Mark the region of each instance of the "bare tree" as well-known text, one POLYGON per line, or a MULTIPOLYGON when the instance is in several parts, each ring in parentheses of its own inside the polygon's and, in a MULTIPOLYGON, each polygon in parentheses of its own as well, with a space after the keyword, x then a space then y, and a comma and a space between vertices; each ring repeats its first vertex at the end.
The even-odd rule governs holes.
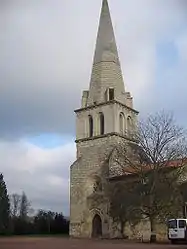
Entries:
POLYGON ((20 208, 19 217, 24 220, 26 220, 28 216, 30 209, 31 205, 25 193, 23 191, 21 198, 20 204, 20 208))
POLYGON ((129 176, 128 176, 124 179, 120 180, 120 181, 116 179, 109 184, 107 190, 106 189, 110 205, 109 208, 109 213, 111 217, 112 217, 114 222, 116 222, 121 225, 120 226, 120 237, 123 238, 127 236, 124 233, 124 229, 127 222, 132 225, 135 225, 140 221, 141 217, 141 213, 138 213, 136 209, 137 203, 137 197, 134 190, 135 182, 136 178, 129 176))
POLYGON ((18 194, 15 193, 11 195, 10 198, 11 210, 11 214, 13 217, 17 217, 19 214, 21 200, 21 196, 18 194))
MULTIPOLYGON (((179 187, 179 181, 184 172, 184 167, 186 163, 187 153, 186 133, 182 128, 175 124, 172 114, 162 112, 149 116, 146 120, 139 123, 135 133, 130 136, 134 138, 132 142, 121 144, 116 148, 114 164, 116 164, 122 169, 123 175, 135 175, 136 179, 133 190, 128 193, 132 196, 136 196, 136 203, 134 203, 134 211, 141 214, 144 217, 150 220, 151 234, 150 241, 156 240, 156 222, 161 217, 165 219, 173 215, 179 211, 181 201, 179 187)), ((125 202, 126 201, 120 197, 121 201, 125 202)))

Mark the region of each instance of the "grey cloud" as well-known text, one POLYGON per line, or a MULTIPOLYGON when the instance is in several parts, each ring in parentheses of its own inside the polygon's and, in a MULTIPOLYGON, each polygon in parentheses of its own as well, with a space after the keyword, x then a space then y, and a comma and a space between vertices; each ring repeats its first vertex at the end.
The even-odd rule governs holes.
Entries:
POLYGON ((20 141, 15 143, 9 142, 0 143, 0 153, 1 163, 0 172, 3 172, 6 183, 8 188, 9 194, 14 193, 20 193, 24 190, 32 204, 32 207, 36 210, 41 208, 60 212, 64 212, 65 216, 69 214, 69 167, 75 159, 75 147, 72 143, 53 149, 43 149, 20 141))
MULTIPOLYGON (((75 157, 75 147, 71 144, 54 149, 41 149, 18 140, 20 138, 48 132, 75 135, 75 122, 73 110, 80 106, 81 91, 88 88, 99 17, 100 0, 91 1, 83 0, 34 0, 30 1, 18 0, 0 1, 0 134, 0 138, 7 138, 15 141, 0 143, 0 158, 1 164, 0 171, 4 172, 6 182, 10 193, 24 190, 35 208, 44 208, 56 211, 65 211, 68 215, 69 189, 68 179, 69 175, 69 166, 75 157)), ((187 76, 185 72, 187 59, 186 34, 186 1, 180 0, 131 0, 127 1, 121 0, 109 0, 125 82, 126 89, 132 92, 136 107, 142 115, 150 111, 163 108, 173 109, 178 119, 185 124, 186 120, 184 113, 187 102, 186 97, 186 84, 187 76), (179 54, 178 62, 175 67, 156 72, 159 61, 157 57, 156 48, 157 43, 164 41, 173 41, 179 54), (159 82, 156 81, 159 73, 159 82)))
POLYGON ((85 41, 80 39, 79 31, 75 28, 76 19, 70 20, 68 15, 63 11, 67 4, 66 2, 54 1, 54 5, 52 10, 48 0, 47 4, 43 1, 39 4, 35 2, 31 5, 21 4, 14 8, 7 5, 0 20, 6 20, 6 29, 1 29, 1 42, 0 81, 2 91, 0 97, 0 115, 2 122, 0 124, 0 130, 2 135, 19 135, 45 132, 68 133, 73 132, 74 125, 73 110, 79 105, 80 101, 82 85, 88 80, 84 77, 92 63, 87 63, 87 50, 92 51, 92 49, 87 48, 85 41))
MULTIPOLYGON (((96 36, 101 1, 85 1, 61 0, 48 1, 40 0, 26 1, 17 0, 1 2, 0 15, 0 113, 0 136, 13 139, 28 135, 37 134, 45 132, 73 134, 75 128, 74 109, 80 106, 81 91, 89 85, 91 66, 96 36)), ((136 106, 142 112, 152 110, 146 106, 151 106, 152 95, 154 95, 152 86, 155 78, 155 64, 156 58, 155 45, 158 40, 167 39, 174 39, 177 31, 184 23, 186 17, 184 6, 185 2, 173 0, 168 1, 140 1, 124 1, 120 0, 116 4, 116 1, 109 1, 116 34, 126 86, 134 95, 136 106), (149 96, 146 103, 142 104, 142 94, 149 96)))

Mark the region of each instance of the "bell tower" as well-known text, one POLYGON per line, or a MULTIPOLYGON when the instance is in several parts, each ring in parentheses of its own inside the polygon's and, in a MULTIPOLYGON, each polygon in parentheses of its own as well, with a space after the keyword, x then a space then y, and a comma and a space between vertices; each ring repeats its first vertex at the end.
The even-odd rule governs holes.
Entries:
POLYGON ((103 222, 108 219, 106 213, 106 206, 98 206, 97 208, 89 207, 88 200, 89 196, 93 193, 93 186, 98 178, 101 186, 105 182, 104 178, 110 173, 109 166, 107 169, 106 161, 107 157, 111 151, 117 144, 123 140, 131 140, 131 136, 132 132, 135 127, 138 112, 133 107, 133 100, 130 93, 125 91, 125 88, 117 48, 110 13, 107 0, 103 0, 98 31, 95 51, 90 81, 89 90, 83 91, 82 98, 81 108, 75 110, 76 116, 76 131, 77 159, 71 167, 70 182, 70 235, 78 237, 90 237, 93 232, 92 222, 96 214, 101 218, 102 230, 102 234, 108 234, 109 227, 103 222))

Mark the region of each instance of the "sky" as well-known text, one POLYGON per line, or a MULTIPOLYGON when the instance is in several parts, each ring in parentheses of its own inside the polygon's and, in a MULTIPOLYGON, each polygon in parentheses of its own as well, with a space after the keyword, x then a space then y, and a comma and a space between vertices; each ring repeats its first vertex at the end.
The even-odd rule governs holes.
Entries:
MULTIPOLYGON (((0 0, 0 7, 0 144, 0 172, 3 172, 9 193, 25 191, 35 209, 49 209, 69 215, 69 169, 76 156, 75 135, 75 115, 73 110, 80 107, 82 91, 88 89, 94 52, 101 5, 101 0, 29 0, 0 0)), ((131 92, 134 98, 134 106, 140 113, 140 117, 145 117, 149 114, 163 109, 173 112, 178 123, 187 128, 187 117, 186 113, 187 99, 187 73, 186 69, 187 61, 187 0, 108 0, 110 9, 121 63, 126 90, 131 92)))

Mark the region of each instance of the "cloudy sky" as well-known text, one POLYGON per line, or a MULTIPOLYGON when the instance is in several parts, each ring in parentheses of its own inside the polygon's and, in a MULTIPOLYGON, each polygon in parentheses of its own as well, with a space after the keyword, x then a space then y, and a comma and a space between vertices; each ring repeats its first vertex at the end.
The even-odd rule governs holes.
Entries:
MULTIPOLYGON (((55 211, 63 211, 67 216, 69 212, 69 167, 75 158, 75 118, 73 110, 80 107, 81 91, 88 88, 101 4, 101 0, 0 0, 0 169, 3 173, 8 187, 9 193, 25 191, 31 201, 34 208, 51 209, 55 211)), ((148 113, 163 109, 173 111, 178 122, 187 127, 187 73, 186 69, 187 63, 187 0, 109 0, 112 18, 126 87, 133 95, 136 108, 143 117, 148 113)))

